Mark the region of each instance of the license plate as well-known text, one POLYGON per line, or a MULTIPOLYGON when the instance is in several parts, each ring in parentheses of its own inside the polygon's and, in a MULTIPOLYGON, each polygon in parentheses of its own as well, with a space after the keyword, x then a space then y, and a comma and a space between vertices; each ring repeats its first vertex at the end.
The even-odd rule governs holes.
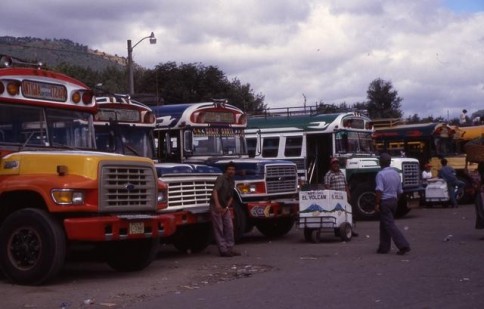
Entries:
POLYGON ((129 223, 129 234, 143 234, 144 232, 144 223, 142 222, 136 222, 134 223, 129 223))

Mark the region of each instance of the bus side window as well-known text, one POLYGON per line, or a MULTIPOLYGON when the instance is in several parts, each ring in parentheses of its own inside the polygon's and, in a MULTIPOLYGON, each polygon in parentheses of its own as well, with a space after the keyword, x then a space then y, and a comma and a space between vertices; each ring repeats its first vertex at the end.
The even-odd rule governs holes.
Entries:
POLYGON ((257 138, 246 138, 247 146, 247 150, 250 157, 254 157, 256 153, 257 142, 257 138))
POLYGON ((284 156, 287 157, 297 157, 301 156, 302 148, 302 136, 294 136, 292 137, 287 137, 286 140, 284 156))
POLYGON ((273 137, 269 138, 265 138, 263 139, 263 143, 262 156, 265 157, 277 157, 278 153, 280 138, 278 137, 273 137))

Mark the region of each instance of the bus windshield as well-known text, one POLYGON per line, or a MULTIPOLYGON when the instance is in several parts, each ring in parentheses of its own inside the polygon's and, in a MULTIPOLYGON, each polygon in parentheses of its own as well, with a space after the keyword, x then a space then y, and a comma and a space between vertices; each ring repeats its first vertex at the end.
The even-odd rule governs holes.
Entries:
POLYGON ((247 155, 247 149, 244 136, 242 130, 225 128, 218 129, 210 128, 212 129, 194 130, 193 133, 193 143, 192 156, 232 155, 247 155))
POLYGON ((154 152, 153 139, 151 134, 152 128, 148 127, 139 127, 115 124, 113 125, 102 125, 96 126, 96 144, 99 151, 119 153, 127 155, 133 155, 146 157, 150 158, 154 158, 154 152))
POLYGON ((341 154, 346 153, 374 153, 374 148, 372 140, 371 132, 362 132, 342 130, 335 133, 335 147, 336 152, 341 154))
POLYGON ((25 106, 2 104, 0 107, 0 144, 24 147, 55 147, 85 149, 95 149, 93 135, 92 114, 84 112, 46 108, 32 106, 25 106))

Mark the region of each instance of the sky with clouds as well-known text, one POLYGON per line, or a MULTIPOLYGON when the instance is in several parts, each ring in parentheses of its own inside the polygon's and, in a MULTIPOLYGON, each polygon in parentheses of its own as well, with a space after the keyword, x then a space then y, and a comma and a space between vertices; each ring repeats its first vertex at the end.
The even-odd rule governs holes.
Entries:
POLYGON ((150 45, 148 40, 143 41, 133 49, 133 61, 147 68, 154 68, 157 64, 170 61, 218 66, 230 79, 237 78, 243 83, 249 83, 255 93, 265 94, 265 103, 271 108, 303 105, 305 97, 308 107, 321 101, 328 103, 352 103, 365 101, 369 84, 377 78, 391 82, 401 98, 404 115, 457 117, 464 108, 471 113, 484 107, 484 0, 350 0, 147 0, 140 1, 106 0, 65 1, 61 0, 17 0, 13 5, 3 6, 0 24, 0 35, 20 37, 28 36, 46 39, 66 39, 118 56, 127 56, 127 38, 136 42, 154 32, 157 39, 157 45, 150 45))

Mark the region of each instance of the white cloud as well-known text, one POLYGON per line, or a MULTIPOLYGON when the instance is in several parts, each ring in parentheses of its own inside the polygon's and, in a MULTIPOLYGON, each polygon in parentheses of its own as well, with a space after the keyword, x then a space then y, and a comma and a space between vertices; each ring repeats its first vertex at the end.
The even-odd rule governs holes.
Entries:
POLYGON ((131 39, 133 44, 153 31, 159 42, 151 46, 147 40, 136 47, 133 54, 135 62, 150 68, 159 63, 170 61, 189 63, 194 62, 217 66, 232 78, 238 78, 244 83, 250 83, 255 92, 264 94, 269 107, 301 105, 305 94, 308 105, 322 100, 328 103, 352 103, 365 100, 367 87, 375 77, 390 81, 403 99, 402 106, 406 116, 412 114, 456 117, 464 107, 471 113, 482 108, 484 89, 483 71, 484 36, 481 31, 484 27, 484 11, 455 11, 444 6, 448 3, 440 0, 379 1, 301 0, 229 0, 196 0, 102 1, 64 2, 53 0, 40 0, 35 2, 20 0, 6 9, 0 30, 4 35, 49 38, 65 38, 111 54, 127 55, 126 39, 131 39))

